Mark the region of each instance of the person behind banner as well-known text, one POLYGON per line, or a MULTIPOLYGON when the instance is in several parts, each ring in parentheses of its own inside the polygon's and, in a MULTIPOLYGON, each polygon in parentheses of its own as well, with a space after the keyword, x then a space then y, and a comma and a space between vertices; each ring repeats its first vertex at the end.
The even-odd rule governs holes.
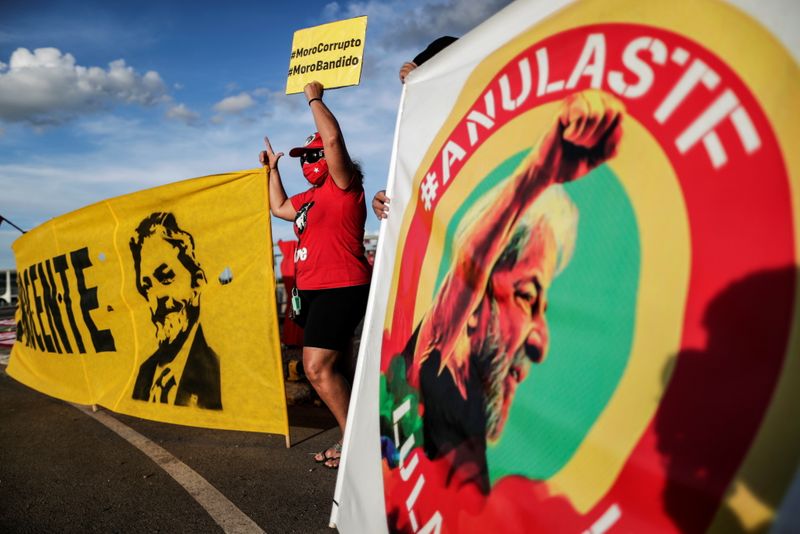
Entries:
POLYGON ((500 439, 517 387, 527 378, 532 364, 544 361, 549 344, 549 331, 546 318, 548 288, 570 259, 577 233, 577 210, 560 184, 578 179, 614 155, 621 135, 622 104, 610 95, 594 90, 569 95, 562 103, 559 115, 520 167, 524 170, 504 184, 495 197, 469 218, 471 225, 463 231, 450 269, 434 299, 401 354, 406 364, 408 382, 419 386, 423 417, 424 452, 431 459, 448 461, 452 475, 447 478, 457 484, 474 483, 486 494, 489 490, 486 445, 500 439))
POLYGON ((142 220, 130 242, 130 248, 133 256, 137 290, 147 300, 156 332, 158 348, 140 367, 132 395, 133 399, 180 406, 189 406, 217 410, 222 410, 219 358, 206 342, 200 322, 200 293, 206 282, 206 277, 195 255, 193 236, 180 228, 172 213, 154 213, 142 220))
MULTIPOLYGON (((406 77, 414 70, 459 39, 452 36, 443 36, 436 39, 431 43, 411 61, 408 61, 403 64, 399 72, 399 76, 401 83, 405 83, 406 77)), ((386 194, 386 189, 377 192, 373 198, 371 204, 373 211, 378 219, 382 219, 387 218, 389 210, 390 199, 386 194)))
POLYGON ((399 72, 399 76, 401 83, 405 83, 405 79, 410 73, 454 42, 458 40, 458 37, 448 36, 443 36, 436 39, 432 42, 421 52, 410 61, 405 62, 401 67, 399 72))
MULTIPOLYGON (((365 256, 363 241, 366 213, 362 170, 350 157, 338 122, 323 100, 324 87, 316 81, 305 85, 304 92, 318 131, 308 137, 304 145, 290 150, 289 155, 300 159, 302 173, 311 186, 307 191, 288 198, 277 166, 283 152, 275 153, 265 136, 266 149, 259 154, 260 164, 269 166, 269 188, 270 210, 274 216, 293 222, 298 242, 295 256, 299 309, 295 309, 295 319, 303 328, 303 366, 306 375, 320 397, 330 409, 344 435, 350 395, 350 385, 336 364, 352 350, 353 335, 365 312, 371 274, 371 268, 365 256)), ((316 454, 315 460, 330 468, 338 468, 341 452, 341 439, 326 450, 316 454)))

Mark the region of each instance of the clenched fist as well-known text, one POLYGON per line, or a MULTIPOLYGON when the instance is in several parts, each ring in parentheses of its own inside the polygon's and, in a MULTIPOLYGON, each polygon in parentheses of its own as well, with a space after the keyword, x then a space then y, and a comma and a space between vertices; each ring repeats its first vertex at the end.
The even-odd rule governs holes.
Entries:
POLYGON ((565 98, 555 124, 542 140, 539 146, 539 157, 537 163, 541 168, 553 181, 561 183, 578 179, 614 155, 622 134, 621 122, 624 114, 624 106, 621 101, 609 94, 598 90, 588 90, 572 94, 565 98))

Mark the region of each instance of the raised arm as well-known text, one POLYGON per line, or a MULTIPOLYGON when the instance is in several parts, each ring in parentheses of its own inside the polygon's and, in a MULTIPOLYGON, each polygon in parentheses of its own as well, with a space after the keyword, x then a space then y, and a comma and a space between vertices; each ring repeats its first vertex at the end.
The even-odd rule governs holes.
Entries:
POLYGON ((294 221, 296 212, 285 191, 278 168, 278 160, 285 154, 282 152, 275 154, 268 139, 266 136, 264 139, 266 149, 259 154, 259 160, 262 165, 268 167, 268 186, 270 210, 273 215, 282 219, 289 221, 294 221))
POLYGON ((441 350, 442 364, 458 370, 463 368, 469 357, 470 349, 466 332, 471 317, 483 300, 491 274, 518 220, 550 184, 566 182, 578 179, 613 155, 621 135, 622 104, 616 99, 600 91, 587 91, 568 96, 563 102, 557 118, 534 147, 524 164, 522 172, 508 182, 487 211, 479 215, 463 242, 431 308, 422 319, 414 361, 419 363, 428 357, 433 349, 441 350))
POLYGON ((317 130, 320 134, 323 143, 325 156, 331 177, 339 188, 344 189, 349 187, 355 174, 355 168, 346 148, 343 136, 337 120, 322 99, 324 88, 319 82, 311 82, 304 87, 305 95, 311 109, 317 130))

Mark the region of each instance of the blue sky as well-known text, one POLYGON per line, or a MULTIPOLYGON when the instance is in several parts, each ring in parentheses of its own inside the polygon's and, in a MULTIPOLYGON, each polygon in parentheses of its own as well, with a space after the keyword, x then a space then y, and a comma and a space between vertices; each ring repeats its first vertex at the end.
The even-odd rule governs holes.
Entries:
MULTIPOLYGON (((263 136, 269 135, 275 150, 285 151, 303 141, 314 128, 302 95, 284 95, 292 36, 295 30, 339 19, 365 15, 369 17, 361 86, 326 92, 326 101, 339 119, 353 157, 361 161, 366 174, 365 187, 368 198, 385 185, 400 89, 397 73, 400 66, 440 35, 462 35, 507 4, 508 0, 398 0, 350 2, 311 1, 193 2, 141 2, 113 1, 48 2, 5 0, 0 5, 0 214, 25 229, 100 200, 187 178, 256 167, 263 136)), ((15 268, 11 244, 20 234, 6 223, 0 226, 0 268, 15 268)), ((281 168, 289 195, 307 188, 297 166, 287 158, 281 168)), ((292 237, 291 227, 273 218, 274 239, 292 237)), ((367 231, 377 231, 378 220, 369 215, 367 231)))

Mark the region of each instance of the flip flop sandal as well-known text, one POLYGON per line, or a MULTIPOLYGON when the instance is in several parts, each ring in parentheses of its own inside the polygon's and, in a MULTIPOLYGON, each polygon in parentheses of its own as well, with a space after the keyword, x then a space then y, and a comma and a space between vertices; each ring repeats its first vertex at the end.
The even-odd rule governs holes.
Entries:
POLYGON ((331 460, 337 460, 337 466, 332 468, 338 467, 338 461, 341 455, 342 447, 341 442, 337 442, 327 449, 319 452, 315 454, 314 459, 315 463, 325 463, 331 460), (334 454, 328 454, 330 450, 334 450, 334 454))
POLYGON ((340 463, 341 457, 341 456, 337 457, 332 457, 327 460, 323 463, 323 466, 329 469, 333 470, 338 469, 340 463))

